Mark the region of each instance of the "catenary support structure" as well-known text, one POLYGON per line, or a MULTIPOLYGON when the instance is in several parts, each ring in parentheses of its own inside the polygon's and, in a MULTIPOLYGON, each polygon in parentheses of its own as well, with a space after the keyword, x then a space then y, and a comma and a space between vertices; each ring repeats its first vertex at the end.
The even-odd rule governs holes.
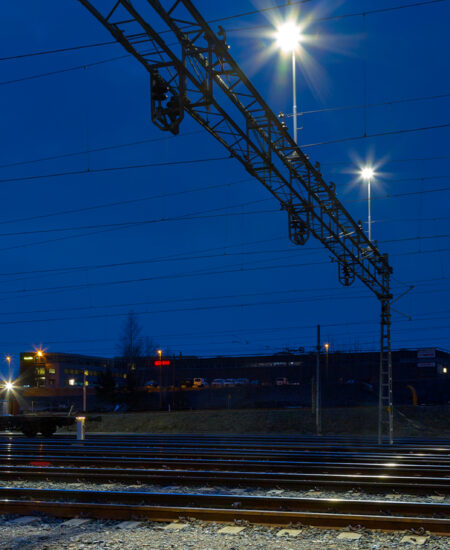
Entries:
POLYGON ((331 255, 331 260, 337 263, 339 281, 349 287, 357 278, 377 296, 381 306, 378 440, 393 442, 392 377, 391 346, 391 303, 390 278, 392 271, 387 255, 380 252, 376 243, 370 242, 360 224, 353 219, 336 196, 335 185, 324 180, 318 163, 313 164, 297 145, 284 124, 272 111, 230 54, 225 31, 221 26, 216 34, 190 0, 78 0, 98 19, 123 47, 143 65, 150 75, 152 122, 162 130, 177 134, 186 112, 226 148, 230 154, 278 200, 288 217, 289 238, 297 245, 304 245, 310 236, 318 239, 331 255))

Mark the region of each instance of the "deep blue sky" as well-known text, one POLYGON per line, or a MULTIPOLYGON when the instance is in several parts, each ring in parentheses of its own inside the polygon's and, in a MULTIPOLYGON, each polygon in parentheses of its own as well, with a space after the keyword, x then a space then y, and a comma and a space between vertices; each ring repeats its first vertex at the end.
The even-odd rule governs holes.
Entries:
MULTIPOLYGON (((124 316, 132 307, 139 315, 145 334, 165 350, 201 355, 265 353, 314 344, 316 323, 322 324, 323 341, 329 341, 332 349, 377 348, 379 309, 376 299, 358 282, 351 288, 339 287, 336 269, 318 243, 311 240, 303 249, 288 242, 286 218, 269 194, 233 160, 22 180, 16 178, 107 167, 227 156, 218 143, 187 117, 176 139, 154 127, 150 120, 148 75, 138 62, 128 58, 35 79, 20 79, 124 55, 122 47, 114 45, 1 61, 1 227, 0 354, 13 354, 16 366, 19 352, 41 345, 51 351, 112 355, 117 352, 117 339, 124 316), (26 164, 33 159, 152 139, 150 143, 26 164), (151 220, 157 223, 128 227, 33 233, 34 231, 151 220), (204 219, 157 222, 162 218, 198 215, 204 219), (113 203, 120 205, 66 213, 75 210, 113 203), (133 261, 125 266, 98 267, 133 261)), ((448 349, 450 253, 450 158, 448 144, 450 127, 304 148, 313 161, 321 161, 325 178, 336 182, 339 196, 355 219, 367 220, 366 189, 353 173, 359 164, 372 157, 379 165, 373 192, 373 234, 394 265, 394 292, 398 295, 411 284, 416 287, 394 307, 413 319, 394 313, 393 347, 439 346, 448 349)), ((298 66, 298 102, 303 111, 388 102, 450 93, 448 22, 450 18, 449 2, 367 15, 316 21, 334 16, 415 3, 408 0, 309 1, 301 8, 299 19, 314 19, 304 32, 309 38, 298 66)), ((1 57, 109 41, 111 36, 76 0, 18 1, 2 5, 1 57)), ((275 17, 282 19, 289 11, 281 9, 224 21, 232 53, 275 112, 292 110, 289 60, 268 52, 272 43, 268 33, 275 17)), ((373 134, 450 123, 449 97, 366 108, 366 133, 373 134)), ((300 141, 305 145, 364 134, 364 109, 304 114, 300 141)), ((206 19, 215 19, 272 5, 267 1, 194 2, 206 19)), ((161 29, 156 15, 151 22, 161 29)))

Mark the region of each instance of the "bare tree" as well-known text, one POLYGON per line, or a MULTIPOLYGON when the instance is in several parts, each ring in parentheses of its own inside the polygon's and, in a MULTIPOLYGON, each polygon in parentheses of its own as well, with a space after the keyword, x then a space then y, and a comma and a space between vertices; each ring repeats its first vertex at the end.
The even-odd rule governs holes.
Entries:
POLYGON ((142 355, 143 347, 142 328, 135 313, 131 309, 123 325, 121 333, 119 346, 120 356, 127 360, 131 364, 134 360, 142 355))

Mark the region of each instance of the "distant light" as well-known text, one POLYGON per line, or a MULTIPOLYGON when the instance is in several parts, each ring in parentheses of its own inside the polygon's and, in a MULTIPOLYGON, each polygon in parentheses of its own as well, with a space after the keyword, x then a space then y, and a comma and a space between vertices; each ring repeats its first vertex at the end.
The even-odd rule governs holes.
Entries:
POLYGON ((43 352, 42 350, 38 350, 37 352, 37 356, 39 357, 43 357, 43 352))
POLYGON ((373 178, 374 176, 374 171, 373 169, 369 167, 366 167, 361 170, 361 177, 366 180, 369 180, 373 178))
POLYGON ((70 386, 74 386, 75 384, 75 379, 71 378, 73 379, 70 379, 69 378, 68 383, 70 386))
POLYGON ((8 391, 12 390, 14 386, 13 385, 11 382, 6 382, 5 385, 5 389, 8 391))
POLYGON ((329 348, 329 344, 327 343, 325 343, 324 346, 326 350, 327 352, 329 348))
POLYGON ((155 360, 154 363, 155 366, 169 366, 170 364, 170 360, 155 360))
POLYGON ((7 356, 6 359, 9 363, 11 360, 11 356, 7 356))
POLYGON ((162 350, 158 350, 157 352, 160 357, 161 357, 162 353, 163 353, 162 350))
POLYGON ((448 370, 447 367, 443 367, 442 373, 443 372, 445 374, 447 374, 448 370))
POLYGON ((33 357, 31 356, 24 356, 23 359, 29 361, 29 360, 33 360, 33 357))
POLYGON ((287 52, 291 52, 296 50, 298 46, 302 39, 300 29, 297 24, 293 21, 289 21, 278 27, 276 35, 276 41, 277 45, 282 51, 287 52))

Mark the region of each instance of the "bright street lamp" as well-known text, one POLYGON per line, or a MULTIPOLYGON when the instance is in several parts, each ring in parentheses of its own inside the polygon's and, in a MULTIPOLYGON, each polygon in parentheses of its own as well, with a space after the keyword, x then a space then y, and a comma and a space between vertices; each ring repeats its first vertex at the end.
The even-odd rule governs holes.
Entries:
POLYGON ((292 56, 293 92, 293 135, 295 143, 297 143, 297 113, 296 90, 296 62, 295 53, 298 48, 298 46, 302 39, 300 28, 294 21, 288 21, 278 27, 276 35, 276 44, 285 53, 291 52, 292 56))
POLYGON ((370 167, 364 167, 360 173, 362 179, 367 181, 368 185, 368 237, 369 241, 372 241, 371 234, 371 182, 374 175, 374 170, 370 167))
POLYGON ((5 383, 5 388, 8 392, 9 391, 13 389, 13 385, 12 382, 9 381, 5 383))

